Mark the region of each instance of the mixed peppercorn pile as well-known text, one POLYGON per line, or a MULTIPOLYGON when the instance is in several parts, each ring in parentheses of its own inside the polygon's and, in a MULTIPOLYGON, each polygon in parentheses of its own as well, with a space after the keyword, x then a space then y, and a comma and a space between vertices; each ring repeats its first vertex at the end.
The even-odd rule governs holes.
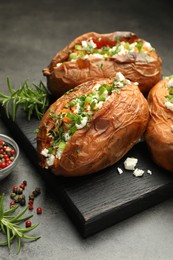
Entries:
POLYGON ((4 141, 0 139, 0 170, 5 168, 11 164, 14 160, 15 158, 16 150, 7 143, 4 141))

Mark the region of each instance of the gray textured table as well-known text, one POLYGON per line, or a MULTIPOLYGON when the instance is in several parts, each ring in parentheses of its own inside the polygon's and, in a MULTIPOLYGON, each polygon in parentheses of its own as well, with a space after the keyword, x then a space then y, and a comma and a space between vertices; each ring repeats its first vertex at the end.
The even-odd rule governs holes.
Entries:
MULTIPOLYGON (((7 75, 16 87, 27 79, 34 82, 45 81, 40 70, 47 65, 54 54, 77 36, 88 31, 107 32, 122 30, 135 32, 140 37, 150 41, 158 50, 163 60, 163 75, 173 74, 173 51, 172 47, 173 37, 173 25, 172 10, 166 1, 127 1, 84 1, 44 1, 6 1, 0 0, 0 91, 7 92, 6 81, 7 75)), ((34 214, 33 221, 41 224, 34 233, 41 235, 41 239, 32 243, 23 243, 20 255, 16 256, 16 243, 12 245, 10 255, 6 247, 0 247, 0 259, 28 259, 39 260, 50 259, 54 260, 79 259, 151 259, 172 259, 173 223, 173 199, 168 200, 139 214, 117 224, 86 239, 82 239, 62 208, 52 190, 47 186, 30 161, 21 146, 21 153, 19 162, 13 174, 0 182, 0 193, 5 192, 6 196, 6 202, 8 206, 12 185, 21 183, 25 178, 29 182, 25 193, 28 193, 38 186, 42 189, 42 193, 35 202, 35 207, 39 206, 43 207, 43 214, 39 216, 34 214)), ((13 135, 0 119, 0 133, 13 135)))

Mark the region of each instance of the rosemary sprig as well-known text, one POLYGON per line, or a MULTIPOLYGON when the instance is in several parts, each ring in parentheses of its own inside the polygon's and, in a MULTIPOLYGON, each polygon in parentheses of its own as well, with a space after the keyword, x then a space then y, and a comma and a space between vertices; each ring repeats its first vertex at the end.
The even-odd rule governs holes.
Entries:
POLYGON ((14 213, 15 211, 19 206, 14 206, 10 209, 8 210, 4 210, 4 195, 3 193, 0 197, 0 232, 2 232, 6 238, 6 240, 1 242, 0 241, 0 246, 2 246, 7 245, 9 250, 12 242, 15 238, 17 238, 18 244, 18 253, 20 252, 21 248, 21 242, 22 238, 32 241, 36 240, 40 238, 40 236, 31 236, 24 234, 36 228, 39 224, 36 224, 30 227, 24 228, 19 225, 21 223, 31 218, 33 215, 22 217, 27 210, 28 208, 28 206, 23 209, 20 213, 15 216, 9 215, 10 214, 14 213))
POLYGON ((13 89, 10 82, 9 78, 7 78, 7 84, 9 92, 10 95, 4 95, 6 94, 0 92, 0 102, 5 108, 7 117, 9 117, 9 111, 11 108, 11 113, 13 121, 15 120, 18 109, 20 106, 28 115, 28 120, 30 120, 32 115, 36 115, 37 119, 41 119, 45 110, 49 105, 48 91, 42 81, 37 85, 38 84, 32 83, 30 86, 26 80, 18 89, 13 89))

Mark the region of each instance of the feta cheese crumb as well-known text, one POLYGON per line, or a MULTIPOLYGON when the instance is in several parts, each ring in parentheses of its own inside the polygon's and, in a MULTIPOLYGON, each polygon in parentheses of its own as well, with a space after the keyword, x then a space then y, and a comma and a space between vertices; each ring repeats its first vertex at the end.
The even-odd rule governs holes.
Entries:
POLYGON ((116 75, 117 80, 121 81, 125 80, 125 79, 124 75, 120 72, 117 72, 116 75))
POLYGON ((64 132, 64 138, 66 142, 71 138, 71 137, 67 131, 65 134, 64 132))
POLYGON ((173 132, 173 125, 171 125, 171 132, 173 132))
POLYGON ((86 51, 88 47, 89 46, 93 48, 96 48, 97 46, 93 41, 91 37, 88 41, 85 41, 85 40, 81 42, 82 46, 86 51))
POLYGON ((44 155, 42 156, 48 157, 48 150, 49 149, 45 148, 41 151, 41 155, 44 155))
POLYGON ((123 171, 121 168, 117 167, 117 170, 120 175, 121 173, 122 175, 123 171))
POLYGON ((143 47, 145 47, 149 49, 152 49, 152 47, 150 43, 148 42, 144 42, 143 47))
POLYGON ((168 85, 167 83, 168 88, 173 87, 173 78, 171 78, 170 80, 169 78, 168 85))
POLYGON ((77 129, 81 129, 82 128, 87 124, 88 118, 89 117, 83 117, 81 121, 81 124, 75 124, 77 128, 77 129))
POLYGON ((92 56, 96 58, 103 59, 103 55, 96 53, 92 54, 92 56))
POLYGON ((61 63, 57 63, 56 66, 57 67, 61 66, 63 64, 61 63))
POLYGON ((100 87, 102 85, 98 83, 96 83, 93 88, 93 90, 97 91, 100 87))
POLYGON ((147 172, 148 174, 152 175, 152 171, 151 170, 147 170, 147 172))
POLYGON ((83 56, 82 59, 84 60, 88 59, 89 55, 87 54, 83 56))
POLYGON ((56 155, 56 159, 57 157, 60 161, 61 156, 63 151, 60 149, 58 149, 56 155))
POLYGON ((137 82, 132 83, 137 86, 140 84, 137 82))
POLYGON ((54 163, 55 156, 52 154, 50 154, 46 160, 48 166, 52 166, 54 163))
POLYGON ((77 102, 75 110, 73 111, 75 114, 79 113, 80 108, 80 104, 78 103, 77 102))
POLYGON ((138 161, 138 159, 136 158, 132 158, 128 157, 124 162, 124 166, 126 170, 135 170, 135 167, 138 161))
POLYGON ((139 177, 143 176, 144 172, 144 170, 136 168, 133 173, 133 174, 135 177, 139 177))
POLYGON ((172 111, 173 111, 173 103, 172 103, 168 101, 166 101, 165 104, 166 108, 172 111))

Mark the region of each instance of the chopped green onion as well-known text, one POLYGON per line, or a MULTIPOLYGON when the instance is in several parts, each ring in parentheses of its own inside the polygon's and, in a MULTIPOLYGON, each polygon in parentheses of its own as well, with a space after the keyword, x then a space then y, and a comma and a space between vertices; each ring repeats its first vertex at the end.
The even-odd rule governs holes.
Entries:
POLYGON ((71 53, 69 56, 70 60, 76 60, 78 57, 77 53, 71 53))
POLYGON ((82 46, 78 44, 75 45, 75 50, 80 50, 78 51, 82 50, 82 46))
POLYGON ((64 150, 66 146, 66 142, 61 141, 58 146, 60 150, 64 151, 62 150, 64 150))

